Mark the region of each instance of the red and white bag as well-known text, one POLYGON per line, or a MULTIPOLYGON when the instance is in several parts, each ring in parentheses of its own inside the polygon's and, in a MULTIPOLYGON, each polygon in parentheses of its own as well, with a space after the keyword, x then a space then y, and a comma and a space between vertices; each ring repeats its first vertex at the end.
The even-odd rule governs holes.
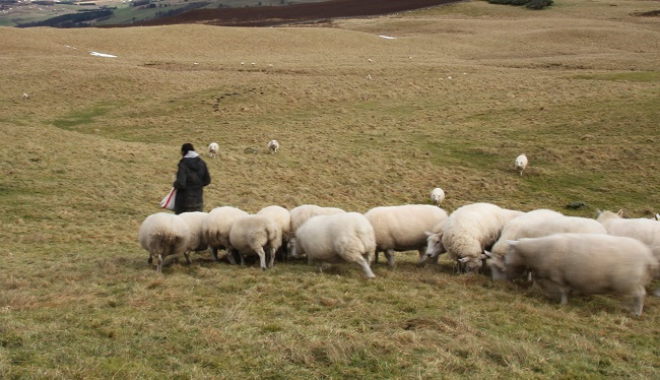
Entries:
POLYGON ((166 209, 170 210, 174 210, 175 208, 175 203, 177 190, 173 186, 172 188, 166 196, 162 199, 160 203, 160 207, 166 209))

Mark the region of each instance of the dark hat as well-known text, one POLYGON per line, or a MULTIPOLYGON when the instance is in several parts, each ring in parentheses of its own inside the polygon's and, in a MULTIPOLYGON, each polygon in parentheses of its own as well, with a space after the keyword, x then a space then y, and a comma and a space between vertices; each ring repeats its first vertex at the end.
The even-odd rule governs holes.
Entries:
POLYGON ((191 143, 184 143, 181 148, 181 151, 183 155, 187 154, 190 151, 196 151, 191 143))

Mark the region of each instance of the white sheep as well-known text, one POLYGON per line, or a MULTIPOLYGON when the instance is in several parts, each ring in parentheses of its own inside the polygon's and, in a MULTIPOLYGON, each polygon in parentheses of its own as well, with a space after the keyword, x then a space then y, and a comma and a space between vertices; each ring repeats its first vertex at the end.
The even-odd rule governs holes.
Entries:
POLYGON ((163 261, 166 256, 183 254, 189 264, 191 261, 188 254, 191 239, 191 235, 188 223, 177 215, 164 212, 150 215, 144 220, 140 227, 138 236, 141 246, 149 252, 148 264, 152 264, 154 256, 157 260, 157 272, 161 274, 163 261))
POLYGON ((600 234, 607 234, 606 229, 599 223, 593 219, 579 217, 567 216, 553 210, 539 209, 527 213, 510 221, 504 226, 499 239, 493 246, 490 252, 484 251, 489 258, 486 263, 490 267, 493 280, 500 280, 505 278, 504 273, 504 258, 509 247, 508 240, 518 240, 524 238, 533 238, 546 236, 558 233, 577 233, 600 234))
POLYGON ((522 176, 523 172, 527 166, 528 164, 528 159, 524 153, 523 153, 516 158, 515 163, 515 168, 520 171, 520 175, 522 176))
POLYGON ((489 203, 476 203, 463 206, 454 211, 447 220, 443 228, 441 249, 435 246, 427 245, 427 257, 433 258, 445 252, 449 252, 451 258, 457 261, 458 268, 469 272, 480 271, 483 265, 483 260, 487 258, 483 253, 484 249, 494 244, 499 238, 500 234, 506 223, 515 218, 525 213, 519 211, 504 209, 489 203))
POLYGON ((371 258, 376 249, 376 240, 373 227, 363 214, 353 212, 330 215, 323 215, 312 217, 299 228, 296 233, 296 251, 307 255, 310 266, 318 261, 318 269, 322 272, 322 263, 350 262, 358 264, 368 278, 374 278, 375 276, 370 267, 371 258))
POLYGON ((286 249, 289 241, 291 237, 291 216, 289 210, 283 207, 274 205, 262 208, 256 215, 260 215, 265 216, 270 218, 280 227, 282 239, 280 247, 283 252, 281 252, 283 259, 286 259, 286 249))
POLYGON ((216 158, 218 153, 219 153, 219 145, 215 142, 211 142, 208 147, 208 154, 210 158, 216 158))
MULTIPOLYGON (((215 208, 208 214, 203 223, 203 233, 209 246, 211 247, 211 252, 214 260, 217 261, 218 257, 217 253, 219 249, 227 249, 229 246, 229 234, 234 221, 242 217, 249 215, 248 213, 235 207, 225 206, 215 208)), ((226 256, 231 264, 236 264, 234 257, 231 253, 226 256)))
POLYGON ((616 213, 609 211, 602 211, 598 210, 598 214, 597 221, 601 223, 610 235, 631 237, 641 241, 649 246, 652 250, 656 258, 660 259, 660 224, 653 220, 643 218, 623 219, 623 209, 616 213))
POLYGON ((424 253, 427 242, 427 236, 426 232, 431 230, 440 223, 446 220, 448 216, 444 210, 438 207, 430 205, 408 204, 409 205, 388 206, 376 207, 369 210, 364 214, 374 228, 377 247, 374 260, 377 264, 379 252, 384 252, 390 267, 395 265, 393 253, 412 250, 418 250, 420 264, 425 260, 424 253))
POLYGON ((279 249, 282 240, 281 229, 271 218, 261 215, 250 215, 237 219, 232 226, 229 235, 229 245, 228 250, 237 252, 240 256, 241 265, 244 265, 244 256, 255 254, 259 256, 261 269, 266 271, 266 255, 269 255, 270 261, 268 266, 273 268, 275 256, 275 252, 279 249))
POLYGON ((556 234, 544 237, 508 241, 510 247, 505 260, 506 277, 512 280, 529 269, 534 273, 535 282, 549 293, 560 294, 562 305, 567 303, 567 296, 573 289, 583 294, 595 294, 616 293, 634 297, 633 311, 636 316, 641 314, 646 293, 645 286, 649 284, 653 276, 658 270, 659 265, 648 246, 635 239, 625 237, 596 234, 556 234))
POLYGON ((276 140, 270 140, 267 145, 267 148, 270 153, 273 154, 277 153, 280 147, 280 145, 278 141, 276 140))
POLYGON ((179 217, 185 220, 188 224, 190 231, 191 238, 190 239, 190 243, 188 249, 189 252, 200 252, 208 250, 209 246, 206 237, 204 233, 203 224, 209 213, 196 211, 197 212, 186 212, 179 214, 179 217))
POLYGON ((299 254, 296 253, 295 244, 295 240, 296 230, 306 222, 311 217, 319 215, 329 215, 339 213, 345 213, 345 211, 339 208, 331 207, 322 207, 317 205, 305 204, 294 208, 290 211, 291 223, 289 245, 288 250, 292 257, 298 258, 299 254))
POLYGON ((434 188, 431 193, 431 200, 434 204, 439 205, 442 203, 445 197, 445 192, 440 188, 434 188))

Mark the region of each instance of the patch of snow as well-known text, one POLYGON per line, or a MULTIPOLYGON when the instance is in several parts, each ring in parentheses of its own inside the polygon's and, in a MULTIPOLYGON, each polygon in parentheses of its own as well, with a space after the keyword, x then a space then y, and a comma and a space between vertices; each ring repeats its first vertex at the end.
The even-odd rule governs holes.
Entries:
POLYGON ((94 56, 105 57, 111 58, 115 58, 118 56, 107 54, 96 52, 90 52, 90 54, 94 56))

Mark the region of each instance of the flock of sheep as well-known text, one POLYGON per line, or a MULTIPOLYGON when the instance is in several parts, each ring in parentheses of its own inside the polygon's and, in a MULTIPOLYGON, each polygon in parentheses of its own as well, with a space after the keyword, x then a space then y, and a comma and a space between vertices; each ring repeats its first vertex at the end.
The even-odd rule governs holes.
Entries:
MULTIPOLYGON (((219 149, 219 144, 215 142, 213 142, 208 145, 207 150, 208 156, 211 158, 216 158, 220 148, 219 149)), ((277 140, 273 139, 274 140, 270 140, 267 144, 267 149, 270 154, 274 154, 278 152, 280 148, 280 144, 277 140)))
MULTIPOLYGON (((660 278, 660 223, 655 219, 624 219, 621 212, 598 212, 597 219, 566 216, 553 210, 541 209, 525 212, 506 209, 490 203, 473 203, 458 208, 449 215, 440 207, 445 195, 443 189, 437 188, 430 193, 433 204, 415 204, 375 207, 365 213, 347 212, 339 208, 304 205, 289 210, 280 206, 269 206, 252 215, 235 207, 218 207, 209 212, 190 212, 177 215, 163 212, 148 216, 139 229, 139 242, 149 253, 149 264, 157 259, 157 271, 161 273, 164 257, 183 254, 190 264, 190 253, 210 250, 213 259, 218 261, 218 250, 225 250, 227 260, 232 264, 243 263, 246 256, 258 256, 261 269, 273 266, 277 255, 282 259, 306 257, 310 264, 316 263, 320 272, 324 263, 350 262, 360 266, 368 278, 376 277, 371 269, 372 259, 377 264, 379 252, 383 252, 390 267, 395 265, 394 252, 419 251, 418 265, 437 264, 439 255, 447 253, 460 273, 489 273, 494 280, 531 279, 548 293, 558 296, 564 305, 572 291, 588 294, 616 293, 634 297, 633 314, 641 315, 647 288, 653 278, 660 278)), ((517 170, 524 171, 527 161, 522 154, 516 161, 517 170)))

